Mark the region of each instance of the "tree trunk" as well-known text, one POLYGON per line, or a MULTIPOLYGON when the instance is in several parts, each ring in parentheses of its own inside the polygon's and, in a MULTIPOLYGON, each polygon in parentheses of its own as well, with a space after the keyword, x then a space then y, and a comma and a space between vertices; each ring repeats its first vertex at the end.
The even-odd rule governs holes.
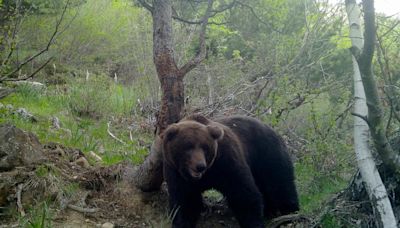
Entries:
MULTIPOLYGON (((367 192, 375 210, 376 223, 377 227, 397 227, 396 221, 390 201, 388 197, 386 189, 383 183, 377 168, 369 146, 369 128, 367 122, 362 117, 366 117, 368 113, 368 108, 366 104, 366 97, 358 63, 354 55, 352 56, 354 75, 354 100, 355 98, 354 111, 356 114, 354 118, 354 145, 359 169, 367 192)), ((361 49, 363 46, 363 38, 361 28, 360 16, 361 12, 356 4, 355 0, 346 0, 346 8, 348 16, 350 28, 350 35, 353 47, 361 49)))
POLYGON ((159 189, 163 180, 163 169, 161 141, 159 136, 170 124, 178 122, 181 118, 181 113, 184 106, 184 89, 183 80, 184 76, 204 59, 205 55, 205 31, 209 16, 212 8, 213 0, 208 0, 208 6, 205 14, 202 20, 202 24, 200 34, 200 52, 179 69, 174 58, 173 39, 172 14, 172 9, 171 0, 153 0, 153 6, 149 6, 146 2, 139 1, 152 12, 153 22, 153 58, 156 68, 162 91, 161 107, 157 117, 156 132, 156 138, 153 144, 149 155, 141 166, 139 166, 135 174, 134 181, 136 186, 143 191, 154 191, 159 189))
MULTIPOLYGON (((393 151, 389 143, 385 133, 385 127, 383 117, 384 117, 383 110, 380 100, 376 83, 372 69, 372 60, 374 51, 376 35, 375 23, 374 2, 373 0, 363 0, 365 31, 365 41, 363 46, 353 46, 353 53, 356 57, 358 63, 365 92, 368 109, 368 121, 373 141, 378 152, 384 164, 389 170, 397 175, 400 175, 400 155, 393 151)), ((353 0, 349 2, 355 1, 353 0)))

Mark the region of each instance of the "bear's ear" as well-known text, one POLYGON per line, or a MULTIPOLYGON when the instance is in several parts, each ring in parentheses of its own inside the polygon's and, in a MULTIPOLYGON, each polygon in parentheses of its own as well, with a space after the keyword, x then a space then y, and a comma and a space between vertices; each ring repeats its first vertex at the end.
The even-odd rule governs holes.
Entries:
POLYGON ((224 134, 224 132, 222 128, 218 126, 208 125, 207 128, 208 131, 212 137, 213 138, 216 140, 221 140, 223 138, 224 134))
POLYGON ((192 115, 188 117, 187 116, 187 120, 192 120, 205 125, 208 125, 210 122, 206 117, 200 114, 194 114, 192 115))
POLYGON ((178 126, 175 124, 170 125, 166 130, 165 130, 160 137, 161 137, 161 139, 165 140, 170 141, 178 134, 179 130, 178 126))

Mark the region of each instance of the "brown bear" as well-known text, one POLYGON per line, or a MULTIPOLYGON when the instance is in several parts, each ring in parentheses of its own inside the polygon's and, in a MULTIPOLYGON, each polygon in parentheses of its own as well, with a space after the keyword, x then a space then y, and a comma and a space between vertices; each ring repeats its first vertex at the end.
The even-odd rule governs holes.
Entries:
POLYGON ((212 188, 218 190, 225 196, 241 227, 255 228, 264 227, 263 217, 270 218, 291 213, 299 210, 298 198, 294 181, 294 175, 293 166, 285 145, 281 137, 265 124, 253 118, 241 116, 236 116, 218 119, 214 121, 208 119, 200 115, 193 115, 182 120, 178 123, 170 125, 161 136, 164 160, 164 175, 168 186, 170 210, 173 215, 173 227, 194 227, 202 209, 202 192, 212 188))

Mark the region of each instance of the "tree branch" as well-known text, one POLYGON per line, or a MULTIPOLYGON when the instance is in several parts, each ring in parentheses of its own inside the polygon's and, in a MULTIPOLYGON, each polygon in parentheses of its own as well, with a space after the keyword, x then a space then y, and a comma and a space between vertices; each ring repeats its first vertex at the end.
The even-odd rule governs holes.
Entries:
POLYGON ((206 54, 206 48, 205 35, 209 17, 211 12, 214 1, 215 0, 208 0, 208 6, 204 16, 202 20, 201 30, 199 35, 200 49, 198 53, 182 67, 179 70, 179 76, 183 78, 188 72, 194 68, 205 58, 206 54))
POLYGON ((277 33, 281 33, 283 32, 275 28, 270 23, 266 22, 259 17, 255 11, 253 7, 245 3, 241 2, 237 2, 238 4, 239 5, 240 5, 250 10, 250 11, 255 18, 262 24, 266 26, 271 29, 271 30, 277 32, 277 33))
POLYGON ((25 65, 44 53, 48 51, 50 47, 53 43, 55 38, 58 33, 59 28, 62 22, 66 12, 67 8, 69 4, 70 0, 68 0, 63 9, 60 19, 56 22, 56 26, 54 31, 47 44, 45 48, 44 48, 34 55, 30 57, 20 64, 19 63, 18 67, 11 72, 6 75, 2 78, 1 77, 0 81, 3 81, 16 73, 25 65))
MULTIPOLYGON (((188 24, 195 25, 202 24, 202 21, 201 20, 195 21, 191 21, 180 17, 176 15, 173 15, 172 18, 178 21, 188 24)), ((223 25, 227 23, 225 23, 209 22, 208 23, 208 24, 217 25, 223 25)), ((215 16, 215 14, 210 16, 211 17, 215 16)))
POLYGON ((366 122, 369 127, 370 127, 370 124, 368 120, 368 117, 366 116, 361 115, 357 113, 351 112, 351 115, 358 117, 366 122))
MULTIPOLYGON (((234 7, 234 6, 239 2, 235 0, 230 3, 221 7, 218 9, 211 10, 210 13, 209 18, 211 18, 218 14, 234 7)), ((202 24, 204 20, 197 20, 193 21, 185 19, 179 16, 177 12, 174 9, 173 12, 172 18, 178 21, 185 23, 194 25, 195 24, 202 24)), ((227 23, 208 22, 208 24, 218 25, 222 25, 227 23)))
POLYGON ((6 76, 0 79, 0 82, 13 81, 22 81, 27 80, 34 77, 37 73, 45 67, 52 59, 53 58, 49 58, 48 60, 39 67, 32 73, 30 75, 23 78, 9 78, 6 76))
POLYGON ((146 0, 138 0, 139 3, 145 8, 152 13, 153 13, 154 7, 148 3, 147 4, 146 0))
POLYGON ((15 49, 16 45, 16 36, 20 23, 21 25, 22 20, 16 19, 13 28, 11 41, 10 48, 9 52, 7 56, 2 63, 1 67, 3 67, 8 64, 9 60, 10 60, 13 53, 15 49))

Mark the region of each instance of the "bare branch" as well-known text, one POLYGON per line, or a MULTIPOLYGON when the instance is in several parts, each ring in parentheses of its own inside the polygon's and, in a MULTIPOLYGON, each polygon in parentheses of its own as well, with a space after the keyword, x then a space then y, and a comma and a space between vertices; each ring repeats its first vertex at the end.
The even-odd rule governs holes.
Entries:
POLYGON ((198 53, 181 68, 179 70, 179 76, 183 78, 186 73, 187 73, 194 68, 205 58, 206 54, 206 48, 205 35, 209 17, 211 12, 214 1, 215 0, 208 0, 208 6, 204 16, 202 20, 201 30, 199 35, 200 49, 198 53))
POLYGON ((366 116, 361 115, 357 113, 351 112, 351 115, 358 117, 366 122, 369 127, 370 125, 370 124, 368 120, 368 117, 366 116))
MULTIPOLYGON (((174 15, 173 14, 172 18, 178 21, 188 24, 194 25, 198 24, 202 24, 202 20, 194 21, 187 20, 178 16, 174 15)), ((210 22, 208 22, 208 24, 215 25, 223 25, 227 23, 210 22)))
POLYGON ((274 26, 267 22, 261 19, 257 14, 252 6, 242 2, 238 1, 237 4, 242 6, 250 10, 250 11, 255 18, 262 24, 266 26, 272 30, 278 33, 282 33, 283 32, 279 30, 274 27, 274 26))
POLYGON ((145 8, 152 13, 153 13, 154 7, 148 3, 147 4, 146 0, 138 0, 139 3, 145 8))
POLYGON ((4 81, 4 79, 9 77, 13 75, 19 71, 22 67, 36 58, 49 50, 50 47, 53 43, 55 38, 58 33, 59 28, 62 22, 68 7, 70 0, 68 0, 63 9, 60 19, 56 22, 56 26, 54 31, 47 44, 45 48, 44 48, 34 55, 27 59, 25 61, 18 65, 18 67, 11 72, 4 76, 1 81, 4 81))
POLYGON ((392 31, 400 24, 400 20, 399 20, 395 22, 384 34, 380 36, 382 38, 386 36, 387 35, 392 31))
POLYGON ((10 60, 13 53, 15 49, 16 45, 16 36, 18 29, 18 28, 21 23, 22 19, 20 20, 17 19, 14 24, 13 28, 11 41, 10 48, 9 52, 7 56, 4 60, 2 64, 2 68, 3 67, 8 64, 9 60, 10 60))
MULTIPOLYGON (((236 0, 232 1, 232 2, 217 9, 211 10, 210 13, 209 18, 211 18, 217 15, 218 14, 230 9, 234 7, 237 3, 237 1, 236 0)), ((191 25, 198 24, 202 24, 204 20, 203 19, 199 20, 193 20, 195 21, 185 19, 179 16, 177 12, 174 9, 173 12, 172 18, 178 21, 188 24, 193 24, 191 25)), ((221 23, 215 22, 211 21, 213 22, 208 22, 208 24, 218 25, 222 25, 227 23, 221 23)))
POLYGON ((45 67, 52 59, 53 58, 49 58, 48 60, 39 67, 32 73, 30 75, 23 78, 9 78, 6 76, 0 79, 0 82, 11 81, 22 81, 27 80, 34 77, 37 73, 45 67))

